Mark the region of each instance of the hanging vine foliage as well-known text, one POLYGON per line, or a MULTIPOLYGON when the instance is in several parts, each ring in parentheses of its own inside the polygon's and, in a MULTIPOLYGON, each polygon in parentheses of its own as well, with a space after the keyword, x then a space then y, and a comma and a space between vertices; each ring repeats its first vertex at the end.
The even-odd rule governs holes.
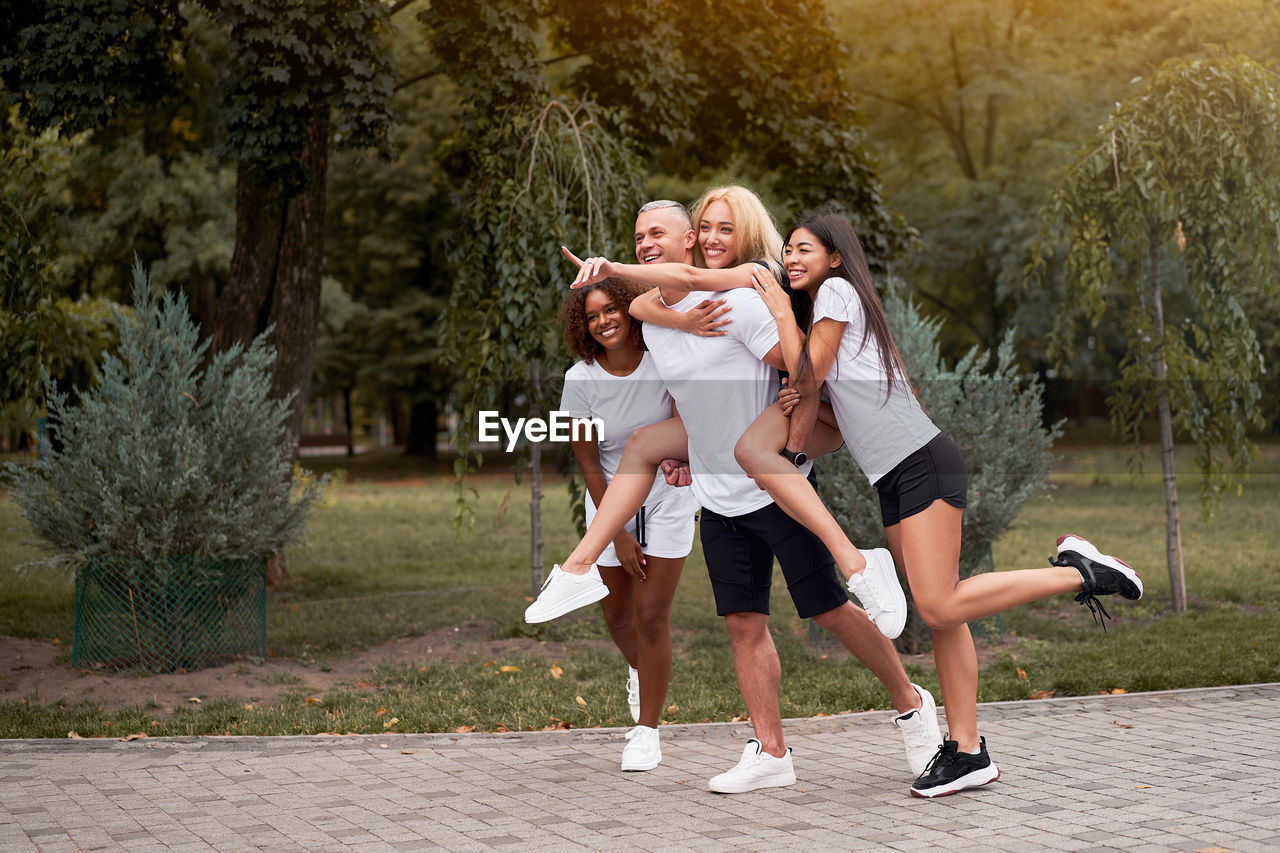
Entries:
MULTIPOLYGON (((1081 324, 1097 326, 1105 315, 1121 323, 1129 346, 1121 360, 1121 378, 1108 402, 1114 423, 1123 436, 1135 442, 1161 388, 1169 394, 1177 426, 1196 442, 1204 511, 1211 516, 1236 473, 1244 472, 1254 450, 1246 431, 1258 423, 1259 379, 1265 370, 1253 324, 1262 318, 1248 317, 1241 300, 1244 285, 1271 283, 1280 227, 1280 76, 1245 56, 1225 54, 1206 61, 1171 60, 1159 68, 1139 94, 1120 105, 1099 131, 1097 146, 1086 155, 1055 194, 1047 213, 1065 228, 1068 299, 1059 314, 1051 343, 1053 356, 1062 363, 1073 354, 1081 324), (1154 274, 1161 279, 1167 293, 1165 333, 1157 338, 1148 284, 1154 274), (1168 368, 1168 381, 1157 382, 1153 366, 1160 351, 1168 368)), ((1047 270, 1043 249, 1031 270, 1033 278, 1047 270)))
POLYGON ((449 257, 458 272, 445 316, 447 349, 462 373, 462 416, 456 436, 459 454, 454 467, 459 480, 458 521, 469 526, 473 518, 461 479, 481 461, 473 447, 479 409, 497 409, 505 391, 518 388, 534 411, 544 410, 558 392, 557 383, 537 381, 536 377, 560 374, 566 360, 554 316, 571 276, 558 250, 562 244, 581 248, 589 253, 623 255, 627 248, 621 237, 629 232, 640 191, 638 166, 625 144, 597 120, 592 105, 557 99, 510 109, 492 130, 467 192, 471 202, 465 231, 454 243, 449 257))

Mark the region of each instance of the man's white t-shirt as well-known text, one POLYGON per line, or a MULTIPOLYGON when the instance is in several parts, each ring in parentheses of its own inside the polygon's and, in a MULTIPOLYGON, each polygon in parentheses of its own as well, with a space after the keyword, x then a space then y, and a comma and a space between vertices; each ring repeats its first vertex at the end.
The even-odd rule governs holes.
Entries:
MULTIPOLYGON (((775 399, 780 385, 777 371, 760 360, 780 341, 775 321, 757 292, 750 287, 718 292, 691 292, 670 308, 685 312, 706 299, 724 299, 732 320, 721 337, 703 337, 647 323, 642 326, 646 344, 686 426, 692 487, 701 506, 727 517, 740 516, 771 504, 773 499, 748 476, 734 458, 734 446, 742 434, 775 399)), ((801 470, 807 475, 810 463, 801 470)))
MULTIPOLYGON (((624 376, 612 375, 597 362, 578 361, 566 371, 560 409, 573 418, 601 418, 602 432, 598 440, 600 463, 608 483, 616 473, 628 438, 635 429, 671 418, 672 414, 672 399, 650 353, 644 352, 635 370, 624 376)), ((660 470, 656 470, 654 483, 646 500, 647 505, 663 500, 679 489, 667 484, 660 470)), ((594 513, 594 505, 588 492, 586 496, 588 520, 594 513)))
POLYGON ((853 458, 868 479, 873 484, 908 456, 929 442, 940 432, 921 407, 913 391, 898 377, 886 402, 887 372, 880 358, 875 333, 871 332, 863 344, 865 320, 861 301, 850 282, 833 276, 822 283, 814 300, 813 323, 828 318, 846 323, 835 358, 825 383, 840 431, 853 458))

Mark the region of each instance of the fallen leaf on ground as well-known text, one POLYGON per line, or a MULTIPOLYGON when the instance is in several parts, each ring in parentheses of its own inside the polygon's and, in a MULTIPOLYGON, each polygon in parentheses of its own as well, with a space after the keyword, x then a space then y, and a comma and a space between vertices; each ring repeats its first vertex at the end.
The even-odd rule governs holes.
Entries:
POLYGON ((391 719, 383 723, 385 729, 389 728, 399 723, 398 717, 392 717, 391 719))
POLYGON ((476 727, 472 725, 465 725, 454 728, 452 732, 459 733, 465 733, 474 732, 476 729, 476 727))
POLYGON ((119 739, 123 742, 127 742, 132 741, 139 739, 145 738, 148 736, 142 732, 130 734, 119 739))
POLYGON ((1051 698, 1056 694, 1056 690, 1031 690, 1028 694, 1028 698, 1033 699, 1044 699, 1051 698))
POLYGON ((1147 785, 1143 784, 1138 784, 1140 785, 1135 785, 1135 789, 1148 789, 1152 787, 1152 786, 1147 785))
POLYGON ((1026 671, 1020 668, 1017 668, 1016 671, 1018 678, 1022 680, 1029 680, 1026 671))
POLYGON ((401 750, 400 754, 409 755, 416 754, 416 750, 401 750))
POLYGON ((387 709, 384 707, 379 707, 375 713, 375 717, 380 717, 387 713, 387 709))
POLYGON ((512 665, 504 665, 499 668, 500 672, 506 673, 519 672, 520 668, 516 666, 512 665))
POLYGON ((83 739, 83 737, 73 730, 68 732, 67 737, 70 739, 83 739))
POLYGON ((674 703, 668 706, 666 710, 669 712, 675 712, 679 710, 678 704, 674 703))
POLYGON ((322 701, 318 698, 310 696, 306 698, 306 704, 317 704, 322 701))
POLYGON ((193 696, 187 699, 187 701, 193 703, 198 704, 202 704, 202 700, 199 697, 193 696))
POLYGON ((550 668, 550 674, 552 678, 558 680, 563 676, 563 669, 557 664, 553 664, 550 668))
POLYGON ((1126 729, 1130 729, 1135 726, 1132 724, 1122 723, 1118 721, 1113 721, 1114 725, 1118 727, 1126 729))
POLYGON ((1127 693, 1126 689, 1120 688, 1114 688, 1109 691, 1111 695, 1122 695, 1127 693))
POLYGON ((576 703, 585 708, 587 705, 586 701, 579 695, 575 697, 576 703))

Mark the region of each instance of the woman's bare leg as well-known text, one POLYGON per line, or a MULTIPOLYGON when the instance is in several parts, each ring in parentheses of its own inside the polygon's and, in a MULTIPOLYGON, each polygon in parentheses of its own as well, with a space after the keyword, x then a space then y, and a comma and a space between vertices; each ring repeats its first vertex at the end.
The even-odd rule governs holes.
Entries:
POLYGON ((561 569, 570 574, 585 574, 631 517, 640 509, 653 486, 655 474, 663 460, 668 458, 687 459, 687 434, 680 418, 672 418, 637 430, 629 438, 617 471, 612 479, 584 537, 561 565, 561 569))
POLYGON ((634 608, 633 623, 637 645, 640 692, 640 716, 637 724, 654 728, 658 727, 668 689, 672 664, 672 650, 670 630, 670 613, 677 585, 685 562, 685 558, 665 558, 646 556, 646 581, 634 583, 633 604, 634 608))
POLYGON ((939 499, 925 510, 902 521, 905 559, 917 562, 914 575, 910 563, 899 563, 907 575, 917 611, 923 620, 936 630, 956 627, 1049 596, 1066 593, 1078 593, 1083 585, 1080 573, 1070 566, 987 572, 960 580, 958 574, 961 510, 939 499))
MULTIPOLYGON (((740 438, 735 448, 735 456, 746 472, 769 493, 780 508, 815 534, 831 552, 841 573, 846 579, 865 570, 866 561, 824 505, 811 484, 794 465, 779 453, 786 444, 788 420, 776 403, 764 411, 740 438)), ((842 443, 838 431, 834 431, 820 416, 808 445, 828 452, 842 443)))
POLYGON ((602 579, 609 591, 609 596, 599 601, 610 636, 631 667, 638 668, 638 643, 635 619, 635 580, 622 566, 610 566, 600 565, 599 570, 602 579))

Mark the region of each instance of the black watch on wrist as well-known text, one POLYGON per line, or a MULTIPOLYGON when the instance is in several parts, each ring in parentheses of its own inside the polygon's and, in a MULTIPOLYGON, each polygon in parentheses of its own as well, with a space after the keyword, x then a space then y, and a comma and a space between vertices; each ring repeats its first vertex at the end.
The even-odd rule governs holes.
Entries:
POLYGON ((808 456, 804 451, 794 452, 784 447, 779 454, 792 462, 797 467, 802 467, 808 460, 808 456))

